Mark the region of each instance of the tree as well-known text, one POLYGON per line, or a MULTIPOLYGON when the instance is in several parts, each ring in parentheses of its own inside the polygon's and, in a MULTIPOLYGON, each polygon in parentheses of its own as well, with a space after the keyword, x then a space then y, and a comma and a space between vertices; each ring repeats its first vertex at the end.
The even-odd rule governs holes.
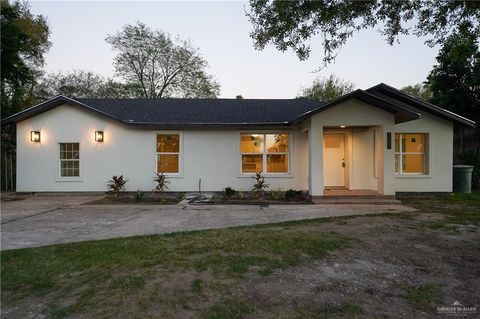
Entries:
POLYGON ((401 91, 410 95, 418 98, 424 101, 428 102, 431 100, 432 96, 432 92, 429 86, 425 84, 421 83, 418 83, 414 85, 409 85, 402 88, 401 91))
POLYGON ((328 77, 326 77, 314 80, 312 85, 301 90, 300 96, 316 100, 323 101, 330 101, 353 91, 355 87, 355 84, 349 81, 345 81, 338 78, 333 74, 328 77))
POLYGON ((1 26, 1 74, 0 78, 1 102, 2 106, 1 111, 1 116, 5 117, 31 105, 34 102, 28 100, 29 93, 31 92, 35 73, 39 67, 43 66, 44 60, 44 55, 48 50, 50 46, 48 39, 50 31, 47 22, 46 18, 41 15, 33 15, 30 11, 27 3, 17 1, 10 3, 6 0, 1 0, 1 10, 0 14, 1 26))
POLYGON ((236 99, 243 99, 243 96, 241 95, 236 95, 236 99))
POLYGON ((449 34, 462 30, 466 30, 473 34, 480 35, 480 1, 454 1, 448 0, 426 1, 421 0, 399 1, 380 0, 376 1, 338 1, 322 0, 314 1, 308 0, 286 1, 250 0, 251 11, 247 14, 254 28, 251 34, 257 49, 262 49, 268 44, 274 44, 278 50, 285 51, 290 48, 294 50, 301 60, 308 59, 310 52, 309 40, 314 36, 321 35, 324 52, 323 65, 331 63, 335 58, 340 48, 357 32, 363 29, 380 27, 380 33, 386 37, 387 42, 391 45, 398 41, 399 35, 407 35, 411 33, 420 37, 427 36, 427 45, 442 44, 449 34))
POLYGON ((114 35, 110 35, 105 39, 118 53, 114 61, 116 73, 129 85, 137 89, 139 95, 145 98, 159 98, 172 96, 189 98, 194 97, 216 97, 219 93, 219 84, 206 71, 208 64, 199 54, 197 49, 193 48, 189 42, 171 39, 169 35, 157 30, 153 30, 139 22, 134 25, 126 25, 123 30, 114 35))
MULTIPOLYGON (((450 36, 441 49, 436 59, 437 63, 433 68, 427 78, 427 82, 431 89, 432 93, 432 97, 431 102, 441 107, 459 114, 471 119, 479 123, 480 119, 480 54, 479 50, 478 39, 475 35, 467 33, 458 33, 450 36)), ((480 137, 480 130, 477 125, 476 132, 477 141, 480 137)), ((462 141, 464 136, 464 130, 462 130, 462 141)), ((477 156, 479 147, 477 143, 477 156)))
POLYGON ((83 98, 124 98, 135 97, 136 89, 110 78, 106 78, 91 71, 73 70, 75 71, 68 73, 52 73, 42 76, 35 85, 33 94, 37 100, 45 100, 60 94, 70 97, 83 98))

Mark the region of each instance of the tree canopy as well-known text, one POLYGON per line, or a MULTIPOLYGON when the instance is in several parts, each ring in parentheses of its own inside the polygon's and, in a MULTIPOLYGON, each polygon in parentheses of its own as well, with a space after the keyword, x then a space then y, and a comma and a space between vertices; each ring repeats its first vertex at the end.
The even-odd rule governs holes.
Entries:
POLYGON ((471 34, 459 33, 451 36, 447 39, 436 58, 437 63, 433 68, 427 78, 427 82, 431 89, 433 95, 431 101, 433 103, 444 108, 474 120, 479 124, 480 118, 480 54, 477 36, 471 34))
POLYGON ((310 56, 310 46, 309 41, 313 36, 321 35, 324 52, 323 62, 325 66, 334 60, 340 48, 358 31, 370 28, 378 28, 390 46, 398 41, 400 35, 413 34, 420 37, 426 36, 428 45, 441 44, 451 34, 463 30, 479 36, 480 32, 480 1, 454 1, 448 0, 426 1, 422 0, 396 1, 379 0, 375 1, 357 1, 303 0, 291 1, 273 0, 250 0, 251 11, 247 14, 254 28, 251 34, 256 48, 262 49, 269 44, 274 44, 279 51, 293 50, 302 61, 310 56))
POLYGON ((345 81, 338 78, 333 74, 328 77, 325 77, 314 80, 311 86, 301 89, 300 97, 304 97, 316 100, 323 101, 330 101, 342 96, 351 92, 355 89, 355 84, 349 81, 345 81))
POLYGON ((41 15, 33 15, 30 11, 28 5, 24 2, 17 1, 10 3, 6 0, 1 0, 0 21, 1 19, 1 74, 0 78, 1 86, 1 100, 2 108, 1 113, 2 117, 14 113, 31 104, 28 94, 32 87, 35 74, 44 62, 44 55, 48 50, 50 46, 48 39, 50 33, 46 18, 41 15))
POLYGON ((71 97, 84 98, 124 98, 135 97, 135 90, 127 85, 122 83, 95 73, 91 71, 75 70, 73 72, 61 73, 63 72, 49 73, 44 75, 38 79, 34 87, 33 95, 38 100, 44 100, 60 94, 71 97))
POLYGON ((136 89, 139 96, 146 98, 179 97, 216 97, 219 93, 219 84, 206 71, 208 63, 188 41, 174 40, 167 34, 158 30, 153 30, 139 22, 134 25, 126 25, 123 30, 114 35, 109 35, 106 40, 118 54, 115 58, 114 63, 116 74, 124 80, 126 84, 136 89))
POLYGON ((401 88, 401 91, 410 95, 418 98, 424 101, 429 102, 432 98, 432 92, 430 88, 427 84, 421 83, 417 83, 417 84, 405 86, 406 87, 401 88))

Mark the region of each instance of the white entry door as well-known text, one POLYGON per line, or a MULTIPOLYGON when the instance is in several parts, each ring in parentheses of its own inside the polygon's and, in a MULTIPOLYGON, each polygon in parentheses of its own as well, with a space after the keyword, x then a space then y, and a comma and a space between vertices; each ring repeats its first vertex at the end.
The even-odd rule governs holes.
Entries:
POLYGON ((323 141, 324 149, 323 147, 324 179, 325 186, 345 186, 345 135, 342 133, 325 133, 323 141))

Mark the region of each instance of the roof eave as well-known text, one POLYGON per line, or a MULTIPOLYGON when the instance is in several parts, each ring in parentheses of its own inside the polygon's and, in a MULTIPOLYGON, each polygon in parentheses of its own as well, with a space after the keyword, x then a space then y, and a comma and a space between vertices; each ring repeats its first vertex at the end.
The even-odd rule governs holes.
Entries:
POLYGON ((465 126, 476 127, 476 122, 450 111, 410 95, 399 90, 384 83, 381 83, 366 90, 368 92, 374 92, 381 91, 392 97, 397 98, 402 101, 406 103, 413 104, 412 106, 417 107, 447 120, 452 121, 456 124, 460 124, 465 126))
POLYGON ((328 109, 344 102, 351 99, 356 99, 366 103, 382 109, 387 112, 395 114, 395 124, 404 122, 420 118, 421 115, 406 108, 396 104, 394 104, 369 93, 359 89, 358 89, 350 93, 340 97, 317 108, 307 112, 299 116, 292 120, 292 124, 298 123, 313 115, 317 113, 328 109))
POLYGON ((87 110, 102 116, 106 117, 122 124, 127 124, 123 120, 94 108, 91 107, 74 99, 62 95, 58 95, 53 98, 46 101, 40 103, 29 108, 12 115, 4 119, 2 119, 1 124, 3 125, 14 124, 24 120, 52 109, 63 104, 69 103, 70 104, 81 107, 87 110))

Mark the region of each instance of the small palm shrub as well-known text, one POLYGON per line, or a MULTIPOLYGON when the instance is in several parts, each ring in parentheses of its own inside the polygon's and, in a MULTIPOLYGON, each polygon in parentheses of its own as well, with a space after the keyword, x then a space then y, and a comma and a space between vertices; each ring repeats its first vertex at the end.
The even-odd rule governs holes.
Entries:
POLYGON ((224 190, 224 197, 226 198, 230 198, 236 194, 237 192, 236 190, 231 187, 226 187, 224 190))
POLYGON ((168 181, 166 175, 162 172, 158 173, 156 173, 156 175, 153 179, 156 184, 154 191, 161 192, 162 192, 168 189, 168 186, 166 185, 170 184, 170 181, 168 181))
POLYGON ((252 190, 254 194, 255 194, 257 198, 261 198, 266 190, 267 189, 269 188, 269 184, 266 183, 263 176, 262 177, 261 172, 257 172, 255 175, 255 183, 252 190))
POLYGON ((278 199, 282 198, 283 193, 281 189, 279 188, 272 188, 270 191, 270 195, 273 200, 280 200, 278 199))
POLYGON ((108 192, 113 192, 116 198, 120 192, 124 192, 125 190, 125 185, 129 179, 125 179, 122 175, 116 176, 118 175, 114 175, 107 183, 107 188, 108 192))
POLYGON ((284 194, 286 200, 291 201, 295 199, 297 194, 297 191, 293 189, 290 189, 285 192, 285 196, 284 194))

